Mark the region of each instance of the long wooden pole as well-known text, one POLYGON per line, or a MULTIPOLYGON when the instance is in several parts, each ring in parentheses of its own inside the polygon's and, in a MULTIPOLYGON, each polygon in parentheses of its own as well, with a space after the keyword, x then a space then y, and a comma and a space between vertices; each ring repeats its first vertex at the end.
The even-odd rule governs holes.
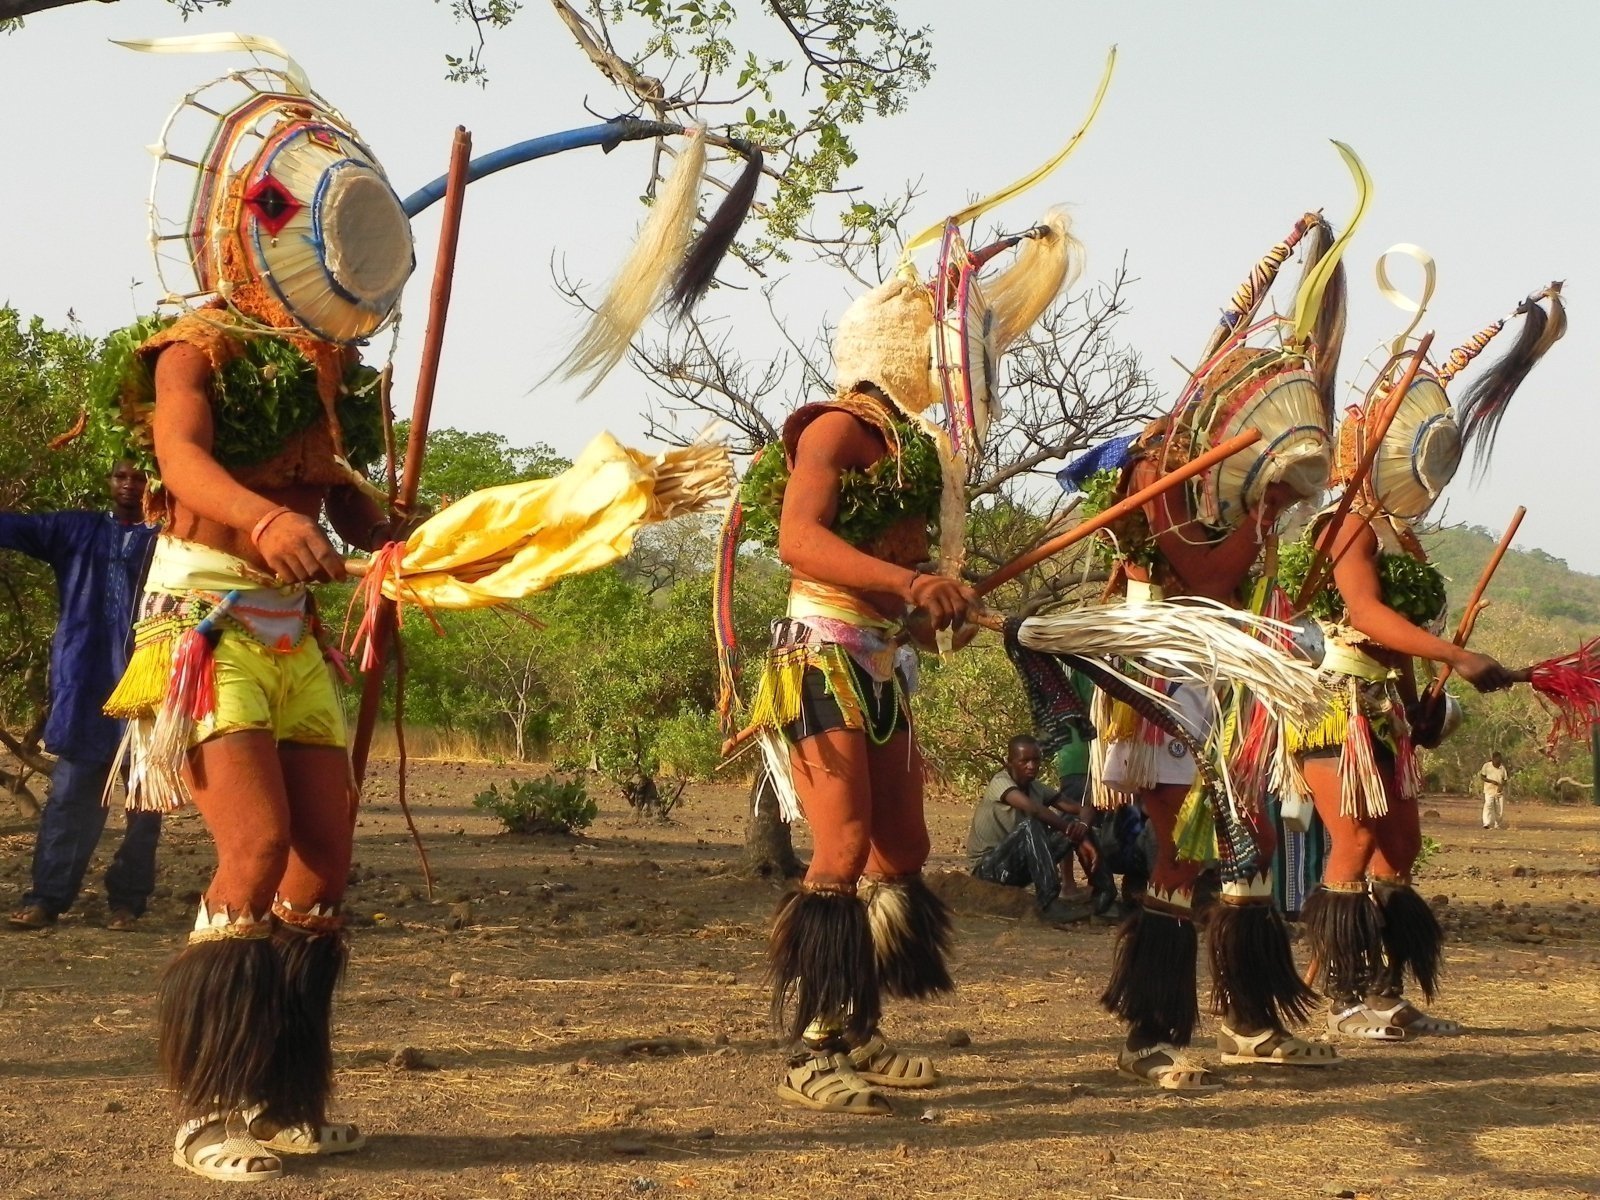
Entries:
POLYGON ((979 596, 985 595, 1047 558, 1054 555, 1144 506, 1152 500, 1260 440, 1262 431, 1252 429, 1238 435, 1165 474, 1146 487, 1054 538, 1017 557, 979 582, 974 589, 979 596))
MULTIPOLYGON (((430 307, 403 472, 395 502, 395 512, 407 516, 415 506, 452 287, 454 267, 471 151, 471 134, 459 125, 454 134, 443 218, 430 297, 430 307)), ((364 680, 363 693, 351 750, 352 765, 358 788, 364 780, 372 739, 379 711, 390 646, 395 628, 395 604, 381 597, 372 635, 372 648, 376 663, 364 680)))
MULTIPOLYGON (((1479 613, 1484 605, 1483 596, 1492 578, 1508 550, 1526 513, 1526 507, 1518 506, 1468 600, 1465 607, 1453 641, 1457 647, 1464 646, 1470 636, 1479 613)), ((1445 664, 1429 688, 1427 699, 1431 702, 1439 698, 1452 671, 1450 664, 1445 664)))
POLYGON ((1368 437, 1368 443, 1356 471, 1347 483, 1341 500, 1319 538, 1301 590, 1294 603, 1294 609, 1299 613, 1323 584, 1328 562, 1339 528, 1369 476, 1384 438, 1430 348, 1434 335, 1431 331, 1423 337, 1368 437))

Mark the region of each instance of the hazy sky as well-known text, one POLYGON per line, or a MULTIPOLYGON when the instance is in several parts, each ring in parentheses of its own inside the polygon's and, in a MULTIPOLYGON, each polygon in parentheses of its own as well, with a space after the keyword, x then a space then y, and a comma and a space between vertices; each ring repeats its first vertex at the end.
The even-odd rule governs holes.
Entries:
MULTIPOLYGON (((901 11, 933 27, 938 72, 906 114, 861 131, 855 183, 879 194, 920 179, 923 196, 910 224, 921 226, 1041 162, 1078 124, 1112 42, 1122 58, 1101 118, 1074 159, 1043 185, 993 215, 998 224, 1019 228, 1052 203, 1067 201, 1089 253, 1089 281, 1113 270, 1125 251, 1138 282, 1120 335, 1140 350, 1168 392, 1182 381, 1170 357, 1191 360, 1238 278, 1305 208, 1323 207, 1342 225, 1353 195, 1329 137, 1354 145, 1376 180, 1375 202, 1350 251, 1352 314, 1344 361, 1350 368, 1405 322, 1372 285, 1372 262, 1392 242, 1419 242, 1439 260, 1439 289, 1427 322, 1447 348, 1553 278, 1566 279, 1572 330, 1517 396, 1487 480, 1475 489, 1465 468, 1449 492, 1448 516, 1499 529, 1519 502, 1530 508, 1518 545, 1541 547, 1588 571, 1600 571, 1593 515, 1600 497, 1594 282, 1600 275, 1600 167, 1593 132, 1600 120, 1599 5, 1346 1, 1298 4, 1018 0, 982 5, 945 0, 906 0, 901 11)), ((466 43, 443 7, 419 0, 244 0, 186 24, 160 0, 124 0, 41 13, 0 44, 7 117, 0 201, 13 216, 0 250, 0 300, 59 324, 70 308, 96 334, 149 309, 157 297, 142 208, 152 161, 144 150, 182 92, 241 63, 238 56, 154 57, 116 48, 107 39, 229 29, 268 34, 289 45, 319 90, 353 119, 404 194, 443 171, 453 126, 470 127, 477 151, 592 121, 583 106, 610 113, 619 104, 545 5, 533 3, 489 46, 487 90, 443 82, 441 55, 466 43)), ((637 223, 648 149, 632 144, 609 156, 580 150, 473 186, 469 196, 434 422, 577 450, 602 426, 637 442, 649 386, 625 368, 580 407, 570 384, 529 389, 558 359, 578 323, 551 286, 552 255, 582 279, 602 280, 621 256, 637 223)), ((408 410, 437 230, 437 209, 416 222, 419 268, 409 288, 397 364, 397 408, 408 410)), ((850 298, 840 276, 797 262, 780 284, 776 303, 803 331, 838 313, 850 298)), ((708 305, 754 353, 770 352, 774 337, 763 306, 723 292, 708 305)))

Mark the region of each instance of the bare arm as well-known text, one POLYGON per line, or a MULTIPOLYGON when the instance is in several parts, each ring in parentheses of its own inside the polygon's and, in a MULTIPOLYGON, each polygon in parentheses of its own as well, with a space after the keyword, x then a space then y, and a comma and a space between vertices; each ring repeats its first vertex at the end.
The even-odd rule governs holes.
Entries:
POLYGON ((972 600, 970 590, 954 581, 913 571, 864 553, 833 532, 831 525, 836 515, 841 477, 847 469, 864 469, 880 459, 885 451, 881 440, 865 423, 843 411, 825 413, 812 422, 799 437, 795 462, 786 488, 780 522, 778 551, 780 559, 794 570, 821 583, 852 589, 898 596, 914 606, 928 609, 937 628, 961 617, 972 600))
POLYGON ((214 431, 208 387, 211 370, 202 352, 180 342, 164 349, 157 360, 154 379, 157 398, 153 421, 156 455, 160 463, 162 482, 185 507, 204 519, 248 533, 262 518, 280 506, 238 483, 213 457, 214 431))
POLYGON ((1454 645, 1416 625, 1383 601, 1377 563, 1379 546, 1377 536, 1365 519, 1352 513, 1344 519, 1333 540, 1334 580, 1344 601, 1350 625, 1373 642, 1397 653, 1447 664, 1480 691, 1500 690, 1514 681, 1511 674, 1494 659, 1454 645))
POLYGON ((240 484, 213 456, 214 430, 208 389, 210 366, 203 353, 179 342, 164 349, 157 361, 154 376, 156 399, 153 427, 156 454, 164 484, 187 510, 204 520, 249 535, 263 562, 280 577, 297 582, 344 578, 343 562, 323 535, 313 516, 292 510, 240 484), (261 522, 272 517, 263 530, 261 522))
POLYGON ((1019 812, 1065 834, 1069 834, 1073 825, 1078 823, 1054 808, 1036 801, 1030 794, 1018 787, 1013 786, 1005 791, 1002 797, 1002 801, 1019 812))

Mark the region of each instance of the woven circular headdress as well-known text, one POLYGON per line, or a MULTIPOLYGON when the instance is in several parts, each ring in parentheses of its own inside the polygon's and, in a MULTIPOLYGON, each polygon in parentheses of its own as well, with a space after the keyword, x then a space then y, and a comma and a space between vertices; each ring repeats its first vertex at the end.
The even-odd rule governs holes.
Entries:
POLYGON ((243 50, 281 57, 282 67, 255 65, 217 78, 188 93, 168 117, 153 151, 158 160, 150 201, 151 239, 167 303, 188 303, 216 296, 253 322, 276 329, 295 327, 325 341, 346 345, 367 339, 396 318, 400 296, 415 264, 410 222, 381 165, 346 117, 311 89, 302 70, 276 42, 259 36, 232 34, 120 44, 155 51, 243 50), (185 185, 189 195, 181 223, 170 214, 185 185))
POLYGON ((1392 395, 1395 384, 1404 373, 1413 331, 1419 326, 1434 291, 1435 261, 1419 247, 1405 242, 1390 248, 1377 261, 1379 291, 1413 317, 1409 325, 1388 344, 1388 357, 1359 405, 1350 405, 1340 426, 1336 480, 1345 484, 1352 479, 1384 412, 1391 406, 1395 409, 1361 490, 1366 500, 1383 512, 1408 521, 1423 517, 1454 477, 1467 447, 1473 448, 1480 471, 1486 464, 1506 406, 1531 369, 1565 332, 1566 319, 1559 281, 1524 298, 1509 317, 1499 318, 1451 351, 1440 365, 1421 363, 1403 398, 1392 395), (1510 319, 1524 318, 1516 343, 1467 388, 1457 409, 1446 392, 1451 381, 1486 348, 1510 319), (1394 254, 1412 258, 1423 270, 1423 291, 1419 298, 1408 297, 1391 283, 1386 262, 1394 254))
POLYGON ((1042 180, 1071 154, 1091 125, 1108 89, 1117 54, 1113 47, 1086 120, 1061 151, 1022 179, 928 228, 907 241, 891 278, 856 299, 841 316, 834 341, 835 391, 842 398, 870 383, 934 438, 943 464, 944 484, 940 518, 940 571, 959 572, 964 553, 965 489, 968 470, 979 457, 996 410, 998 356, 1037 321, 1066 284, 1082 255, 1062 210, 1052 210, 1041 224, 976 251, 968 249, 960 227, 1042 180), (932 276, 924 281, 913 262, 915 251, 936 241, 940 244, 940 259, 932 276), (998 253, 1022 245, 1014 263, 987 283, 979 283, 980 271, 998 253), (936 406, 942 409, 942 422, 931 415, 936 406))

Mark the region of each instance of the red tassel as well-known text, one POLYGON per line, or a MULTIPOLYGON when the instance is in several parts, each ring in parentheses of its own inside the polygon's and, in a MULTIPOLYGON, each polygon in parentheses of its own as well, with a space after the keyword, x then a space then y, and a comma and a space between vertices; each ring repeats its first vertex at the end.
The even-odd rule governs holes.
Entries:
POLYGON ((1547 660, 1531 668, 1530 681, 1535 691, 1552 711, 1553 723, 1546 745, 1547 750, 1553 749, 1562 740, 1588 741, 1592 727, 1600 722, 1600 637, 1582 644, 1573 654, 1547 660))
POLYGON ((175 713, 190 721, 198 722, 211 715, 215 708, 214 641, 198 628, 189 630, 181 637, 175 650, 166 703, 175 713))

